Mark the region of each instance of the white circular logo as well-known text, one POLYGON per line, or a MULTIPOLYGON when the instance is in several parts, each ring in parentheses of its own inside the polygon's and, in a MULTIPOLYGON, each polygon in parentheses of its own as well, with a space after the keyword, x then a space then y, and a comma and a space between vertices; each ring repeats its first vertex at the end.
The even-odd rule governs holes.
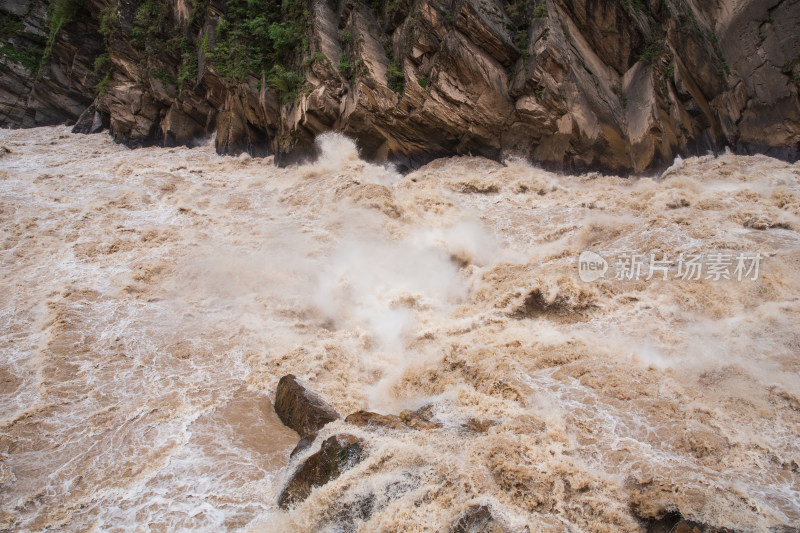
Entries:
POLYGON ((608 269, 608 263, 603 257, 596 253, 591 251, 583 251, 579 257, 578 264, 579 276, 582 281, 587 282, 592 282, 604 277, 608 269))

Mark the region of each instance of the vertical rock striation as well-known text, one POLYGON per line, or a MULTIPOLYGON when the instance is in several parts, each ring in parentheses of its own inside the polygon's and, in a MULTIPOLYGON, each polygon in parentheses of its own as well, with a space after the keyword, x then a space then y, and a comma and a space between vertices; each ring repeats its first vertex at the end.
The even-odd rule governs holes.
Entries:
POLYGON ((278 162, 288 163, 311 154, 316 134, 337 129, 357 139, 364 156, 413 167, 436 156, 469 153, 496 158, 513 154, 560 168, 595 168, 637 172, 669 163, 676 155, 730 147, 742 152, 764 152, 791 160, 797 157, 800 140, 800 4, 789 0, 617 0, 391 0, 289 0, 254 11, 243 0, 1 0, 0 125, 24 127, 74 121, 89 107, 109 124, 114 138, 131 146, 192 144, 216 132, 216 149, 221 153, 276 154, 278 162))

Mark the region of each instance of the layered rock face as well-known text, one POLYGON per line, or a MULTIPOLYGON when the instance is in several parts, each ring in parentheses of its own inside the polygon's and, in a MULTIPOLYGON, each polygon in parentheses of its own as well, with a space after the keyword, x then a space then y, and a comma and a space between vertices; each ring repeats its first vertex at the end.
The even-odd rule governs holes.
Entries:
POLYGON ((215 132, 219 153, 276 154, 278 162, 290 162, 311 153, 315 135, 334 129, 356 138, 364 156, 414 166, 436 156, 468 153, 495 158, 513 154, 558 167, 640 171, 669 163, 675 155, 729 147, 742 152, 758 151, 796 159, 800 142, 800 3, 788 0, 443 0, 287 0, 271 12, 257 13, 243 0, 54 0, 2 0, 0 7, 10 22, 2 25, 3 65, 0 69, 0 125, 29 126, 75 120, 90 105, 98 120, 108 118, 114 138, 132 146, 190 144, 215 132), (63 3, 74 13, 58 27, 52 14, 63 3), (39 62, 24 59, 23 50, 33 50, 39 62))
POLYGON ((62 25, 50 44, 51 30, 46 2, 22 0, 1 0, 0 5, 0 94, 0 127, 16 126, 27 127, 73 122, 95 99, 95 78, 93 74, 93 64, 96 58, 104 52, 104 44, 95 20, 84 9, 80 17, 71 17, 70 23, 62 25))

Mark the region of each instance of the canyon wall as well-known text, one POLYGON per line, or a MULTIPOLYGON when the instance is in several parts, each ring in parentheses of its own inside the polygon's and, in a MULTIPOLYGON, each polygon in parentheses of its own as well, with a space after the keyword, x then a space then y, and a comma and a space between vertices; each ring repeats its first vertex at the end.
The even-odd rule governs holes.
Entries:
POLYGON ((275 154, 278 162, 287 163, 312 154, 314 136, 333 129, 355 138, 365 157, 413 167, 440 155, 469 154, 498 158, 515 154, 554 168, 591 168, 638 172, 668 164, 675 156, 729 147, 741 153, 760 152, 796 160, 800 141, 800 2, 789 0, 389 0, 287 0, 276 6, 238 0, 53 0, 0 0, 0 126, 27 127, 77 121, 76 130, 89 133, 107 126, 116 140, 129 145, 192 145, 215 133, 218 153, 275 154))

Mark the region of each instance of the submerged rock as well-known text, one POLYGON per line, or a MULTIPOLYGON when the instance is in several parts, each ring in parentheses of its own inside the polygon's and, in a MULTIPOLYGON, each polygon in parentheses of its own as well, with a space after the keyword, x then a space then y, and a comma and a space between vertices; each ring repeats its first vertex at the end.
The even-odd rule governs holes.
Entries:
POLYGON ((494 518, 489 507, 485 505, 473 505, 464 512, 450 529, 450 533, 503 533, 509 530, 494 518))
POLYGON ((369 520, 375 510, 376 500, 375 494, 371 493, 355 500, 342 503, 335 507, 340 510, 336 513, 335 523, 338 525, 339 531, 357 531, 356 523, 369 520))
POLYGON ((484 420, 472 418, 465 423, 463 427, 472 431, 480 433, 484 433, 488 431, 491 427, 495 426, 499 423, 493 420, 484 420))
POLYGON ((277 387, 275 403, 275 411, 284 424, 298 433, 304 439, 312 437, 326 424, 340 418, 338 412, 320 396, 307 388, 292 373, 281 377, 277 387))
POLYGON ((671 513, 659 519, 655 520, 650 520, 647 524, 646 529, 647 533, 734 533, 734 530, 709 525, 685 519, 680 513, 671 513))
POLYGON ((362 410, 351 414, 345 418, 345 422, 351 424, 361 427, 379 427, 400 430, 406 429, 406 426, 398 415, 383 415, 373 412, 362 410))
POLYGON ((322 443, 320 450, 306 459, 294 473, 279 497, 278 503, 280 507, 285 509, 293 504, 304 501, 310 494, 313 488, 321 486, 338 477, 345 471, 362 461, 366 456, 363 440, 348 434, 339 434, 329 438, 322 443))
POLYGON ((362 427, 380 427, 399 430, 410 429, 420 430, 435 429, 441 427, 441 425, 430 421, 430 408, 423 408, 417 411, 405 410, 398 415, 383 415, 378 413, 362 410, 351 414, 346 417, 345 422, 362 427))

